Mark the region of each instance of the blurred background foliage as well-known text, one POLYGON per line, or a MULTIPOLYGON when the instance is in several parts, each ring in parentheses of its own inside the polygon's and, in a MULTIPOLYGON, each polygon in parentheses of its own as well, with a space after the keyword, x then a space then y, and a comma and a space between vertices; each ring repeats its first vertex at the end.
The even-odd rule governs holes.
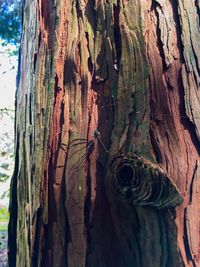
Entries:
POLYGON ((22 0, 0 0, 0 25, 1 23, 0 32, 0 95, 1 93, 0 100, 0 212, 1 210, 1 205, 5 205, 8 206, 9 194, 9 189, 10 179, 12 175, 14 166, 14 119, 15 111, 14 105, 16 86, 16 77, 18 61, 18 52, 20 44, 21 30, 22 0))
POLYGON ((21 24, 22 2, 21 0, 0 0, 0 76, 0 266, 7 266, 7 229, 9 217, 9 213, 8 209, 9 203, 10 182, 14 169, 14 131, 15 109, 16 76, 18 67, 18 51, 20 46, 21 30, 21 24))
POLYGON ((0 20, 1 24, 0 31, 0 38, 2 41, 2 45, 7 46, 8 44, 12 44, 16 46, 16 50, 10 50, 8 47, 7 53, 12 55, 15 54, 15 56, 18 52, 19 45, 20 41, 21 25, 22 3, 22 0, 0 0, 0 20))

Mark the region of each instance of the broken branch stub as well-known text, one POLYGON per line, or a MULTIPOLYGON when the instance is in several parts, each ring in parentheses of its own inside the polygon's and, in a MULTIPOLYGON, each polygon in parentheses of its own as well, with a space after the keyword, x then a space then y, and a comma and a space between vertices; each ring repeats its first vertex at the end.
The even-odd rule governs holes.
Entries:
POLYGON ((169 178, 165 171, 159 166, 135 154, 120 154, 113 159, 110 165, 108 172, 106 181, 107 185, 108 194, 111 199, 115 200, 119 200, 130 203, 134 205, 146 206, 150 206, 154 207, 158 209, 169 208, 173 208, 182 203, 183 201, 182 197, 178 189, 173 180, 169 178))

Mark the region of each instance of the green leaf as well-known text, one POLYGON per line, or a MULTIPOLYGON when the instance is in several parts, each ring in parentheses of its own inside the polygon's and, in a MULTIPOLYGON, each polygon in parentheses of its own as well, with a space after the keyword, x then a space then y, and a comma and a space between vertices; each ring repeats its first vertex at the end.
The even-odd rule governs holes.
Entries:
POLYGON ((9 180, 9 175, 8 175, 4 173, 0 173, 0 182, 5 182, 8 178, 9 180))

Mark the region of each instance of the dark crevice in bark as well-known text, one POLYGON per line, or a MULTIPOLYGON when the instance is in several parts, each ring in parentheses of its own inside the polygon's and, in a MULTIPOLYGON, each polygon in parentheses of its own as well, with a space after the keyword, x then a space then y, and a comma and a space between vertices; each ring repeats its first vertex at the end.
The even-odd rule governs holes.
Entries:
POLYGON ((32 95, 30 92, 29 99, 29 124, 32 125, 32 95))
POLYGON ((81 83, 80 81, 81 86, 81 90, 82 92, 81 97, 81 101, 82 113, 83 117, 86 117, 87 108, 88 102, 87 104, 87 99, 88 89, 87 91, 88 85, 88 77, 86 76, 82 76, 81 79, 81 83))
POLYGON ((50 248, 51 249, 50 245, 52 242, 53 241, 49 239, 48 226, 49 225, 44 225, 44 236, 43 243, 42 254, 41 265, 38 266, 52 266, 52 262, 50 257, 51 253, 51 252, 50 248))
POLYGON ((53 262, 52 256, 53 244, 53 224, 57 219, 56 209, 56 205, 53 187, 53 182, 54 184, 53 177, 54 170, 53 165, 53 151, 51 151, 51 156, 49 161, 48 172, 48 181, 46 186, 48 187, 48 213, 47 215, 48 219, 47 223, 44 227, 44 236, 45 244, 44 242, 42 261, 42 266, 52 266, 53 262))
POLYGON ((58 142, 57 149, 54 153, 54 165, 53 167, 55 171, 57 167, 57 163, 59 165, 58 161, 59 149, 61 148, 62 144, 62 130, 64 122, 64 101, 61 102, 60 111, 61 109, 60 118, 59 124, 60 128, 60 132, 58 134, 58 142))
POLYGON ((54 108, 56 103, 56 98, 58 91, 58 78, 57 73, 54 78, 54 108))
POLYGON ((197 11, 197 12, 199 19, 199 27, 200 25, 200 1, 199 0, 195 0, 195 4, 197 11))
POLYGON ((37 209, 36 224, 35 230, 36 229, 35 233, 34 248, 32 257, 33 267, 37 267, 41 265, 40 264, 39 260, 40 260, 39 256, 41 252, 39 250, 41 249, 40 245, 41 241, 41 231, 43 226, 42 215, 42 209, 41 207, 37 209))
POLYGON ((17 180, 19 173, 19 132, 17 132, 16 135, 16 147, 15 152, 16 150, 15 159, 15 166, 13 175, 11 183, 10 202, 9 210, 10 214, 10 219, 8 227, 8 257, 9 267, 16 267, 17 244, 17 226, 18 210, 17 191, 17 180))
POLYGON ((177 36, 176 34, 177 40, 177 46, 179 50, 180 60, 181 63, 185 62, 184 61, 184 49, 182 41, 182 29, 179 17, 180 17, 179 13, 178 8, 179 5, 177 0, 170 0, 171 5, 173 10, 173 17, 176 27, 177 36))
POLYGON ((24 26, 24 22, 25 10, 24 6, 25 8, 25 0, 22 0, 21 3, 21 11, 20 9, 21 13, 21 23, 20 27, 21 25, 21 32, 22 30, 21 35, 22 37, 24 26))
POLYGON ((34 178, 36 166, 35 163, 32 163, 31 170, 31 181, 32 183, 34 178))
POLYGON ((168 255, 166 265, 166 267, 183 267, 180 263, 182 259, 182 255, 181 257, 180 252, 178 249, 177 242, 177 226, 175 222, 176 220, 176 211, 173 207, 172 209, 167 209, 165 214, 163 214, 165 225, 166 232, 167 246, 168 255))
MULTIPOLYGON (((27 94, 26 93, 24 97, 25 99, 25 110, 24 121, 26 126, 30 124, 27 123, 27 115, 25 114, 27 114, 28 100, 27 94)), ((27 128, 25 128, 25 130, 23 134, 24 136, 23 137, 25 138, 25 133, 26 135, 27 128)))
POLYGON ((87 3, 85 9, 85 16, 87 17, 89 24, 90 22, 91 27, 94 31, 95 33, 97 26, 96 28, 97 22, 97 18, 96 14, 95 1, 87 1, 87 3))
POLYGON ((33 66, 33 72, 35 75, 37 61, 37 53, 34 53, 33 66))
POLYGON ((189 189, 190 193, 189 195, 190 199, 190 204, 192 204, 193 194, 193 189, 194 181, 196 177, 196 173, 198 168, 198 162, 197 162, 195 167, 191 182, 190 187, 190 191, 189 189))
POLYGON ((84 17, 83 8, 85 8, 80 5, 82 5, 82 1, 78 0, 76 2, 76 7, 77 17, 79 18, 83 18, 84 17))
POLYGON ((186 222, 187 224, 187 210, 185 207, 184 212, 184 234, 183 238, 184 242, 185 250, 187 257, 188 260, 192 261, 192 256, 190 250, 189 239, 188 241, 187 227, 186 222))
POLYGON ((88 59, 88 69, 92 76, 92 79, 93 77, 94 63, 93 65, 92 60, 90 56, 88 59))
POLYGON ((121 39, 120 22, 120 17, 119 19, 120 13, 120 1, 118 0, 117 3, 117 5, 114 4, 113 6, 114 20, 114 38, 116 51, 117 57, 117 61, 116 63, 119 68, 120 65, 122 50, 122 43, 121 39))
POLYGON ((38 37, 38 52, 41 44, 42 34, 40 30, 38 37))
MULTIPOLYGON (((67 150, 65 159, 64 164, 63 174, 61 186, 61 191, 62 199, 61 204, 63 207, 64 214, 65 218, 65 223, 66 229, 65 236, 66 244, 64 245, 70 244, 68 243, 72 242, 72 238, 70 228, 69 220, 67 210, 65 204, 67 194, 66 189, 66 177, 65 177, 67 165, 68 153, 69 150, 67 150)), ((66 256, 67 258, 67 255, 66 256)))
MULTIPOLYGON (((89 266, 89 255, 91 252, 91 234, 90 230, 91 226, 90 220, 91 204, 91 185, 90 166, 90 156, 94 148, 94 143, 95 142, 91 141, 91 150, 89 146, 90 146, 89 142, 87 143, 86 158, 86 194, 84 204, 84 220, 86 235, 86 249, 85 266, 89 266)), ((88 118, 87 136, 87 140, 88 140, 90 128, 91 119, 91 115, 90 113, 88 114, 89 120, 88 118)))
POLYGON ((159 23, 160 19, 159 14, 157 10, 157 8, 160 8, 162 12, 162 7, 158 2, 154 0, 153 2, 152 0, 151 12, 154 12, 157 19, 156 31, 157 35, 157 46, 160 54, 161 60, 162 58, 163 72, 167 71, 167 67, 168 68, 165 60, 165 56, 163 48, 163 44, 161 38, 161 31, 159 27, 159 23))
POLYGON ((32 126, 33 128, 32 121, 32 95, 30 92, 29 99, 29 143, 30 155, 32 155, 33 149, 33 136, 32 129, 33 131, 32 126))
POLYGON ((69 58, 67 58, 64 64, 64 85, 66 85, 70 86, 72 84, 76 84, 76 79, 77 67, 74 61, 69 58))
POLYGON ((49 68, 49 75, 48 73, 49 77, 53 77, 55 73, 54 64, 54 51, 53 50, 49 50, 50 61, 49 68))
POLYGON ((44 1, 41 1, 41 16, 43 17, 44 21, 44 25, 46 29, 49 29, 50 23, 50 16, 51 12, 50 7, 50 2, 46 1, 48 2, 44 1))
POLYGON ((106 165, 106 161, 108 156, 108 151, 110 147, 111 143, 111 137, 113 126, 113 121, 114 116, 113 112, 114 112, 113 98, 110 92, 109 84, 109 80, 96 84, 96 90, 98 97, 97 101, 98 105, 98 124, 97 128, 100 133, 101 137, 101 142, 97 137, 98 143, 98 147, 99 155, 98 159, 104 167, 106 165))
POLYGON ((61 141, 62 130, 65 120, 65 116, 64 111, 65 105, 64 100, 62 100, 60 110, 61 110, 60 119, 60 132, 61 132, 59 136, 61 137, 59 138, 60 140, 59 144, 61 144, 62 139, 61 141))
MULTIPOLYGON (((18 66, 16 78, 16 85, 17 91, 16 89, 15 99, 17 98, 16 95, 17 97, 17 92, 19 88, 20 79, 21 75, 21 70, 20 72, 21 66, 21 46, 20 46, 18 54, 18 60, 19 58, 18 62, 18 66)), ((15 113, 15 118, 16 118, 16 114, 15 113)), ((15 102, 15 106, 16 108, 16 104, 15 102)), ((15 124, 16 122, 16 121, 15 119, 15 124)), ((15 101, 16 103, 16 100, 15 101)))
MULTIPOLYGON (((53 157, 53 150, 51 153, 51 156, 48 168, 48 187, 48 201, 49 199, 48 208, 48 225, 50 225, 57 220, 56 205, 56 203, 54 193, 54 187, 53 189, 54 181, 54 174, 53 157)), ((52 236, 52 234, 53 233, 49 232, 49 236, 52 236)))
POLYGON ((93 79, 94 65, 92 61, 91 52, 89 48, 89 36, 88 32, 85 32, 85 36, 87 41, 87 46, 90 56, 88 58, 88 69, 93 79))
POLYGON ((135 220, 134 221, 134 225, 131 226, 133 227, 131 227, 134 234, 136 246, 137 248, 136 259, 137 265, 138 267, 141 266, 142 266, 142 256, 143 254, 142 249, 143 249, 140 244, 141 232, 142 226, 140 224, 138 214, 137 208, 136 210, 134 206, 134 216, 135 220))
POLYGON ((46 30, 48 34, 48 38, 47 42, 48 46, 48 49, 52 49, 53 45, 53 41, 54 31, 55 30, 54 25, 55 20, 56 16, 54 7, 53 6, 53 2, 55 1, 44 1, 42 0, 41 3, 41 15, 43 19, 45 30, 46 30))
POLYGON ((91 252, 91 235, 90 230, 91 226, 90 219, 91 199, 91 179, 89 170, 90 166, 90 161, 91 160, 87 159, 87 170, 86 183, 87 191, 85 199, 84 208, 84 219, 86 234, 86 245, 87 243, 86 252, 86 261, 85 266, 88 266, 89 264, 89 255, 91 252))
POLYGON ((106 190, 103 177, 104 177, 104 167, 97 159, 96 180, 97 184, 96 185, 96 195, 92 217, 91 224, 91 245, 89 257, 89 265, 86 267, 102 267, 103 264, 105 267, 112 266, 119 267, 123 266, 121 259, 120 250, 120 245, 119 240, 115 232, 113 219, 111 215, 110 204, 107 197, 106 190), (99 255, 102 255, 100 259, 99 255))
POLYGON ((164 211, 158 211, 158 217, 160 233, 160 238, 161 254, 161 261, 160 259, 161 265, 162 267, 166 267, 167 266, 168 256, 168 244, 167 239, 166 226, 167 228, 164 218, 166 213, 165 209, 164 211))
POLYGON ((162 163, 162 155, 158 145, 158 143, 155 136, 153 129, 153 124, 151 127, 150 125, 149 133, 151 141, 152 146, 154 151, 154 154, 156 158, 157 163, 162 163))

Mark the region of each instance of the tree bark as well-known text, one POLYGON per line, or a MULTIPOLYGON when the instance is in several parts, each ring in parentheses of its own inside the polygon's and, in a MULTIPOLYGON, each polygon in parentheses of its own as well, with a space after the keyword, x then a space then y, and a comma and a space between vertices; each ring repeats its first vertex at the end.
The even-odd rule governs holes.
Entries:
POLYGON ((16 158, 11 190, 9 234, 9 266, 25 266, 112 267, 171 267, 186 266, 198 267, 200 263, 200 209, 199 205, 200 189, 200 87, 200 37, 199 22, 200 6, 199 1, 132 0, 88 1, 79 0, 39 1, 26 0, 24 4, 19 83, 16 95, 16 123, 15 130, 16 158))

